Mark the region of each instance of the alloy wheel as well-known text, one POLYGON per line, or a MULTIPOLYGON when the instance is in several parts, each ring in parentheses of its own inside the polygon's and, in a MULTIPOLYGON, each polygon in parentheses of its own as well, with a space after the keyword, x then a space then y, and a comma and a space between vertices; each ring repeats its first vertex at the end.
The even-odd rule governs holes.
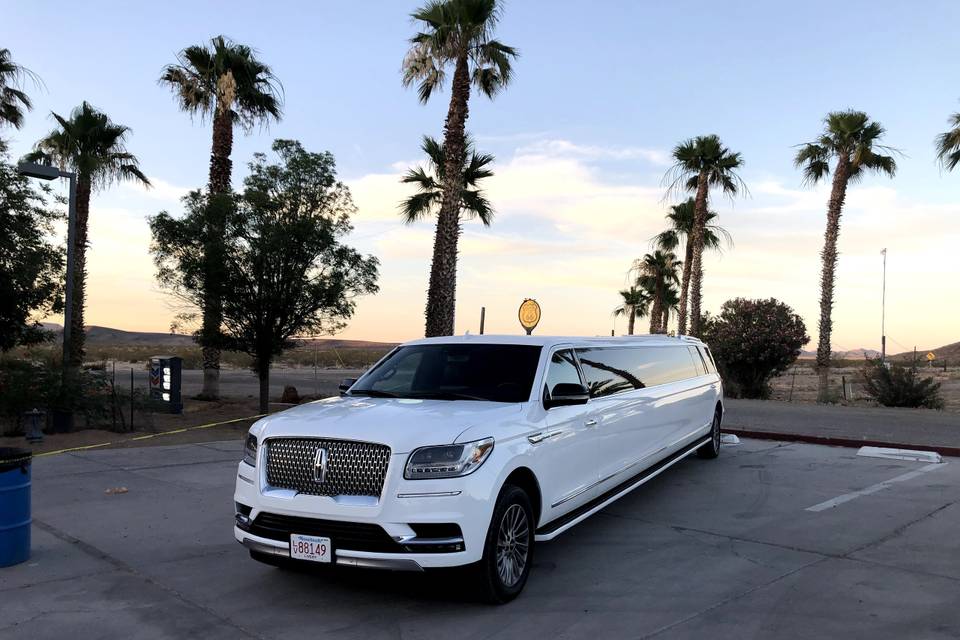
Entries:
POLYGON ((529 554, 529 524, 526 512, 520 504, 512 504, 507 508, 502 517, 498 533, 496 558, 498 573, 501 581, 506 587, 511 587, 518 583, 525 570, 529 554))

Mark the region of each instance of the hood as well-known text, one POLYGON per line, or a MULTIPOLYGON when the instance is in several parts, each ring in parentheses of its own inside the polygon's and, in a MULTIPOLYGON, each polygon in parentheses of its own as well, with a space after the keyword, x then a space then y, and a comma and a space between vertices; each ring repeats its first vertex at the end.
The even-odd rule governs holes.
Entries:
POLYGON ((364 441, 386 444, 391 447, 393 453, 407 453, 420 446, 454 443, 459 435, 469 428, 489 425, 492 429, 503 421, 520 419, 522 404, 488 402, 356 397, 335 397, 301 405, 265 418, 254 424, 250 431, 260 439, 279 436, 300 437, 316 437, 364 441))

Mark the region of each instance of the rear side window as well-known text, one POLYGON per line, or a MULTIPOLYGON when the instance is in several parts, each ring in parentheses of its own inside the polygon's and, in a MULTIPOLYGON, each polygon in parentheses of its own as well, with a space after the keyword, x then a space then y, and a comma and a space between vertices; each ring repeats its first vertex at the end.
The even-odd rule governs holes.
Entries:
POLYGON ((699 351, 695 347, 691 346, 688 350, 694 363, 697 375, 703 375, 707 372, 705 364, 699 351))
POLYGON ((665 347, 641 347, 637 348, 605 347, 578 349, 577 352, 589 391, 594 398, 636 389, 678 381, 696 376, 697 371, 690 353, 684 345, 665 347))
POLYGON ((708 373, 716 373, 716 367, 711 354, 709 348, 705 347, 699 347, 702 356, 708 373))

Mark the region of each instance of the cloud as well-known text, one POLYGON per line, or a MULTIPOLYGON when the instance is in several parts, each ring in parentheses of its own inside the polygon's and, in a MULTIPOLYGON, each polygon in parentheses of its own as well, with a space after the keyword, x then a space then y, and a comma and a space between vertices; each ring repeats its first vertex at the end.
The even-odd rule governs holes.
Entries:
POLYGON ((154 176, 148 176, 151 186, 149 189, 138 183, 128 181, 121 183, 123 190, 156 200, 162 200, 176 203, 191 190, 187 188, 174 185, 161 178, 154 176))
POLYGON ((559 139, 540 140, 517 149, 517 155, 543 155, 553 157, 571 157, 592 160, 642 160, 660 166, 669 166, 671 162, 669 153, 661 150, 641 147, 608 147, 593 145, 580 145, 567 140, 559 139))

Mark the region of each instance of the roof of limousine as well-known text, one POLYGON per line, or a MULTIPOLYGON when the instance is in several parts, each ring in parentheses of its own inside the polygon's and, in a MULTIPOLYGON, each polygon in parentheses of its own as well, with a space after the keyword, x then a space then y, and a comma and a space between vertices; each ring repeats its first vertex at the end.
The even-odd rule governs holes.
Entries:
POLYGON ((703 344, 700 340, 694 337, 686 336, 677 337, 664 335, 650 334, 614 337, 550 336, 500 335, 485 334, 481 335, 472 335, 468 335, 427 338, 410 341, 403 344, 434 344, 438 343, 457 344, 501 344, 532 345, 550 347, 563 344, 602 346, 644 345, 657 346, 683 344, 703 344))

